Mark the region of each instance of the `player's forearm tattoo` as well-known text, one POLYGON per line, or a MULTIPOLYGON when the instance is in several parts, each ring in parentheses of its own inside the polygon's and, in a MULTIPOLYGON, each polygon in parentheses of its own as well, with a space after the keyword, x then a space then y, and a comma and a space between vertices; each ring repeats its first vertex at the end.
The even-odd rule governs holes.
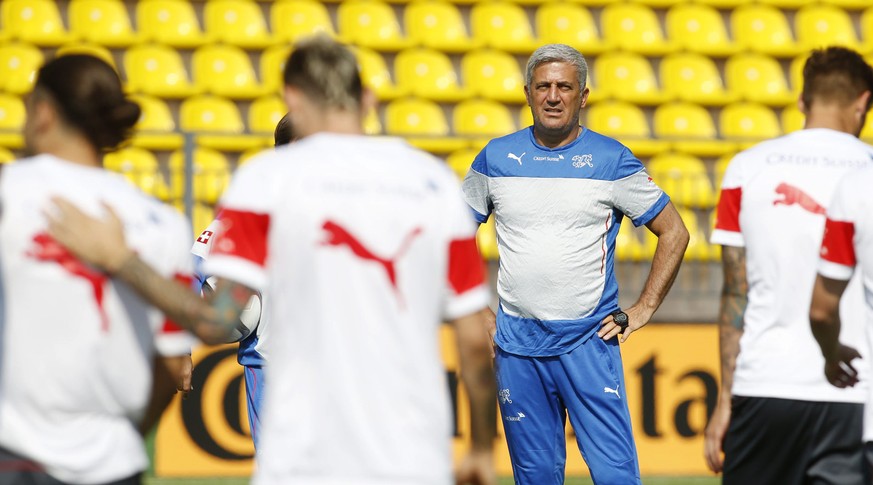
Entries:
POLYGON ((229 283, 220 286, 213 298, 213 307, 188 288, 174 281, 170 281, 162 277, 136 255, 132 255, 122 265, 113 276, 129 285, 148 301, 158 308, 170 319, 193 333, 203 341, 209 343, 218 343, 224 341, 230 330, 236 326, 240 313, 245 306, 252 291, 241 285, 229 283), (242 297, 248 291, 248 296, 242 297))
POLYGON ((724 278, 722 294, 722 305, 720 319, 723 323, 728 323, 738 330, 743 330, 744 314, 747 304, 747 298, 748 286, 746 274, 746 257, 744 248, 723 246, 722 251, 724 278))
POLYGON ((719 333, 721 364, 722 386, 723 391, 729 392, 732 386, 733 376, 739 351, 739 342, 743 332, 744 313, 747 305, 747 297, 748 285, 746 275, 746 263, 745 248, 723 246, 722 252, 724 280, 719 317, 719 333))

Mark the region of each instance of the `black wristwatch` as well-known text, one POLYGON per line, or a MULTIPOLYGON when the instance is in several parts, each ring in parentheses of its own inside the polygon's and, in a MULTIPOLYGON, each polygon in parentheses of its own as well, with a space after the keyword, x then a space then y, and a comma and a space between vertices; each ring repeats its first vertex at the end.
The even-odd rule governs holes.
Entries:
POLYGON ((629 324, 628 317, 626 313, 620 310, 617 310, 611 314, 616 325, 620 327, 622 333, 627 329, 629 324))

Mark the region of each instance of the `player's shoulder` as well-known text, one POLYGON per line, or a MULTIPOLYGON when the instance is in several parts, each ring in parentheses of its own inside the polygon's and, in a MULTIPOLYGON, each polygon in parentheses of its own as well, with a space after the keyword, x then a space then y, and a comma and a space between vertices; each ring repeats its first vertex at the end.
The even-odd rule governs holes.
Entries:
POLYGON ((524 150, 528 147, 533 145, 533 138, 532 133, 533 127, 527 127, 512 133, 491 139, 486 145, 482 152, 486 154, 493 151, 497 152, 524 150))
POLYGON ((625 154, 629 154, 630 150, 626 146, 616 139, 592 130, 586 127, 582 135, 585 144, 602 156, 609 156, 620 157, 625 154))

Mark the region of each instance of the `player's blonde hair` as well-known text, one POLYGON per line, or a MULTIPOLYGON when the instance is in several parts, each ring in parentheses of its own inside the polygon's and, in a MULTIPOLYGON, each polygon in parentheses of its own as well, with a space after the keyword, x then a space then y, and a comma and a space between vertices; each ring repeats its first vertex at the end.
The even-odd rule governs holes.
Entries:
POLYGON ((303 40, 296 44, 284 70, 284 80, 286 85, 295 87, 303 91, 311 101, 325 107, 354 111, 360 109, 363 89, 357 62, 353 53, 343 45, 324 35, 320 35, 303 40))

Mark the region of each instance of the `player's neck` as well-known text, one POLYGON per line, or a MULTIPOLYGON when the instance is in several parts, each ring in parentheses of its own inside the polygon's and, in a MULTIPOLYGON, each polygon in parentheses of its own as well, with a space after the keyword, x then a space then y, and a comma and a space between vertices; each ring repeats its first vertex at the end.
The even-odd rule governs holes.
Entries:
POLYGON ((86 166, 97 167, 102 167, 102 157, 94 147, 87 140, 80 136, 63 137, 55 135, 56 136, 47 136, 43 138, 35 149, 36 153, 52 155, 58 158, 69 162, 86 166))
POLYGON ((569 144, 579 137, 582 131, 582 127, 577 124, 568 133, 550 133, 544 130, 538 130, 535 125, 534 130, 534 137, 538 144, 551 149, 559 148, 569 144))
POLYGON ((853 110, 836 104, 819 104, 813 106, 806 114, 806 121, 804 127, 806 129, 824 128, 842 132, 857 136, 860 130, 859 121, 854 114, 853 110))
MULTIPOLYGON (((359 135, 363 134, 362 121, 360 115, 356 112, 341 110, 329 110, 317 113, 310 117, 305 125, 300 127, 299 131, 302 137, 318 133, 327 133, 342 134, 359 135)), ((294 131, 298 131, 297 125, 294 131)))

